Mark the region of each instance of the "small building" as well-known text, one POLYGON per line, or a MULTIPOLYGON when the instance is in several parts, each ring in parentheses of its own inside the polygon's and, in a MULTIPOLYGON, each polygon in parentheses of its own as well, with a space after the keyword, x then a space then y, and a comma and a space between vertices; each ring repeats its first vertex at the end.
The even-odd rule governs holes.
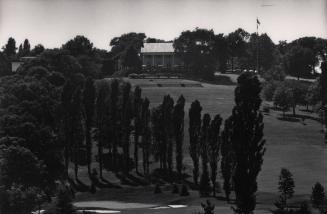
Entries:
POLYGON ((141 53, 142 65, 144 67, 157 67, 170 68, 177 67, 183 65, 183 63, 181 59, 177 56, 176 56, 172 42, 169 42, 165 43, 144 43, 144 45, 141 49, 141 53))
POLYGON ((23 63, 28 62, 32 60, 38 58, 36 57, 21 57, 17 60, 15 60, 11 62, 11 70, 12 72, 16 72, 17 70, 23 63))

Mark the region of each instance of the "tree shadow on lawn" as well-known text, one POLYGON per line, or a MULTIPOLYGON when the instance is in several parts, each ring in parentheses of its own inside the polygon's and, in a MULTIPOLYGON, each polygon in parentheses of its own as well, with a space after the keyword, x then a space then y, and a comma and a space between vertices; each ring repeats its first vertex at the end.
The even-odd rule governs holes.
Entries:
POLYGON ((131 174, 128 174, 127 177, 128 179, 133 181, 134 182, 139 184, 143 186, 150 185, 151 183, 144 178, 140 178, 135 176, 131 174))
POLYGON ((118 173, 115 174, 117 178, 122 182, 120 183, 124 185, 135 186, 139 186, 140 184, 130 179, 129 179, 128 175, 127 178, 125 175, 118 173))
POLYGON ((277 119, 285 121, 293 122, 297 122, 301 121, 301 122, 305 123, 305 120, 312 120, 317 122, 321 122, 319 118, 318 117, 310 116, 312 115, 294 114, 296 115, 290 114, 285 114, 284 116, 282 115, 278 117, 277 118, 277 119))
MULTIPOLYGON (((156 181, 160 180, 166 183, 184 183, 182 182, 191 176, 187 175, 189 174, 183 173, 181 178, 178 173, 178 172, 175 171, 169 172, 168 168, 167 170, 158 168, 156 169, 154 169, 150 176, 150 177, 152 181, 156 181)), ((158 182, 153 182, 156 183, 158 182)))
POLYGON ((85 184, 80 180, 77 178, 78 179, 73 179, 69 177, 68 176, 68 180, 70 184, 75 192, 86 192, 90 191, 90 186, 89 186, 85 184))
POLYGON ((90 178, 94 185, 99 188, 116 188, 118 189, 123 188, 121 186, 114 184, 110 182, 104 178, 100 178, 100 179, 97 177, 94 177, 90 178))

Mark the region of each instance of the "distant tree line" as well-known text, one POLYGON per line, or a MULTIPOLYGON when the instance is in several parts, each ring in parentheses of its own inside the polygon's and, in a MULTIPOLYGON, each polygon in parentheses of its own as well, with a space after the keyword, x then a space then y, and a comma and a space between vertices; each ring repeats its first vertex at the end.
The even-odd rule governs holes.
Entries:
MULTIPOLYGON (((276 45, 266 33, 258 35, 255 33, 250 33, 240 28, 228 34, 217 34, 212 30, 197 28, 197 29, 184 31, 176 38, 173 41, 176 54, 182 58, 187 72, 198 77, 213 80, 215 71, 226 72, 240 72, 245 70, 252 71, 258 70, 259 75, 267 76, 290 75, 298 78, 303 77, 313 77, 316 75, 315 68, 322 61, 326 60, 327 50, 327 43, 326 39, 311 37, 302 37, 291 42, 281 41, 276 45)), ((141 63, 140 53, 143 46, 144 42, 149 42, 154 43, 167 41, 148 37, 143 33, 130 32, 114 38, 110 42, 111 51, 97 49, 93 45, 86 37, 79 35, 65 43, 60 49, 51 49, 61 56, 63 51, 67 51, 64 53, 74 57, 85 70, 96 77, 115 75, 122 76, 132 73, 136 73, 141 72, 141 63)), ((17 49, 15 39, 11 37, 3 47, 3 50, 0 56, 1 75, 10 74, 10 67, 9 62, 24 56, 38 56, 45 52, 51 51, 40 44, 31 49, 28 39, 25 39, 23 43, 17 49)))

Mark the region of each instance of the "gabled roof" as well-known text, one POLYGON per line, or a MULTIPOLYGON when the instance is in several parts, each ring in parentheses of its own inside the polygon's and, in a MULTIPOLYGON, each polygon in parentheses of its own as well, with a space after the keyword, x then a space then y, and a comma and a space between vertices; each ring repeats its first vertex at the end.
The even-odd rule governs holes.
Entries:
POLYGON ((144 47, 141 48, 141 53, 173 53, 174 51, 173 43, 171 42, 169 43, 144 43, 144 47))

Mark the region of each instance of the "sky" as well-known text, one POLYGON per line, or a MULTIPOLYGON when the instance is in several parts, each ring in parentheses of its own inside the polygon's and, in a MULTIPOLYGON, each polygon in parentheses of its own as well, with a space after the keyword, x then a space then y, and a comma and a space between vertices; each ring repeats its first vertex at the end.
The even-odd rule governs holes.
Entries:
POLYGON ((267 33, 276 44, 281 40, 291 41, 304 36, 313 36, 327 38, 327 0, 0 0, 0 48, 4 45, 10 36, 15 38, 18 46, 27 37, 32 46, 40 43, 49 48, 59 47, 67 41, 77 35, 83 35, 89 38, 96 48, 109 49, 109 43, 112 38, 128 32, 143 32, 148 36, 168 40, 172 40, 185 30, 192 30, 196 27, 212 29, 217 33, 227 34, 240 27, 251 33, 256 31, 256 18, 260 19, 259 33, 267 33))

